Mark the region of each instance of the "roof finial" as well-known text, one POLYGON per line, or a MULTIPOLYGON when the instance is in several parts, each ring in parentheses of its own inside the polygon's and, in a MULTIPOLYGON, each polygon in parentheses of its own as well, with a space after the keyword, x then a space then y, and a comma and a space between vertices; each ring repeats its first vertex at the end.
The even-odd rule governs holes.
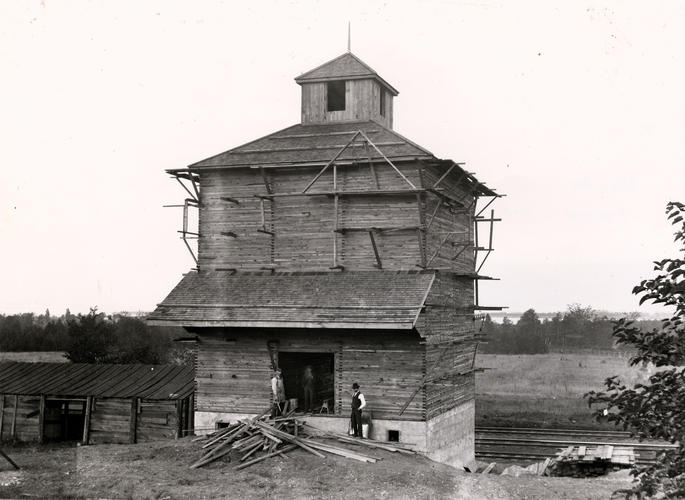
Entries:
POLYGON ((348 42, 347 51, 348 53, 351 52, 351 23, 352 22, 348 21, 348 42))

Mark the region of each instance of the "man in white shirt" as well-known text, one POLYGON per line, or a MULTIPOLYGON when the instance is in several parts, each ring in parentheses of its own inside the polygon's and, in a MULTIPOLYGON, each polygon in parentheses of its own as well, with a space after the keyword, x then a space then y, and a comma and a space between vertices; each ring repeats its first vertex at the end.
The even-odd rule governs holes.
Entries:
POLYGON ((272 413, 272 417, 280 415, 285 409, 286 396, 285 395, 283 379, 281 370, 277 368, 274 372, 274 374, 271 380, 273 401, 272 413))
POLYGON ((359 384, 355 382, 352 386, 353 392, 352 403, 351 424, 355 437, 363 438, 362 429, 362 411, 366 406, 366 402, 363 394, 361 393, 359 384))

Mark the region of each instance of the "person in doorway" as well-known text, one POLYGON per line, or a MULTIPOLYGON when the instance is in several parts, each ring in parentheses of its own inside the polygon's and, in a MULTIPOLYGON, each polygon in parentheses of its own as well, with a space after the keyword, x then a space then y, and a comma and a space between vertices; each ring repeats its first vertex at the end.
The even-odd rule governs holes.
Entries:
POLYGON ((309 413, 313 412, 314 386, 314 377, 311 365, 307 365, 304 372, 302 381, 303 385, 304 395, 304 408, 305 412, 309 413))
POLYGON ((274 417, 282 414, 285 409, 286 399, 281 369, 277 368, 274 371, 271 381, 272 393, 272 399, 273 403, 272 408, 272 417, 274 417))
POLYGON ((361 393, 359 384, 355 382, 352 386, 353 392, 351 407, 352 407, 351 418, 351 425, 355 437, 363 438, 362 427, 362 411, 366 406, 366 402, 363 394, 361 393))

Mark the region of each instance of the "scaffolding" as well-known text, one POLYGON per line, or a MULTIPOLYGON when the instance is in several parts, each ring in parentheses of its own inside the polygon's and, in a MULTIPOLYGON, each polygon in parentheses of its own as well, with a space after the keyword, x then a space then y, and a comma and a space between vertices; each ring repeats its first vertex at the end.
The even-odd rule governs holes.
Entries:
MULTIPOLYGON (((504 308, 483 306, 479 302, 479 280, 496 279, 479 274, 493 251, 494 223, 501 221, 491 208, 488 216, 483 215, 500 195, 477 180, 472 172, 468 172, 463 168, 464 164, 449 160, 419 161, 426 164, 445 166, 445 170, 439 178, 429 186, 425 186, 421 175, 421 185, 417 186, 375 145, 364 131, 357 130, 345 145, 340 148, 330 160, 320 164, 322 167, 300 192, 275 193, 265 171, 269 168, 284 168, 284 166, 250 166, 259 169, 267 193, 253 193, 251 197, 239 196, 220 196, 223 202, 240 205, 243 200, 258 198, 260 218, 256 230, 271 237, 271 246, 273 250, 275 235, 274 228, 267 225, 266 203, 273 204, 280 197, 328 197, 332 199, 331 256, 330 270, 344 270, 340 260, 339 236, 352 232, 363 232, 368 234, 376 268, 383 269, 383 260, 377 241, 379 234, 401 231, 414 231, 418 240, 419 260, 416 265, 422 269, 454 272, 457 276, 474 279, 474 310, 500 310, 504 308), (410 195, 416 198, 419 223, 415 225, 387 226, 343 227, 340 222, 340 200, 348 196, 405 196, 410 195), (426 250, 426 236, 442 206, 456 210, 470 218, 467 231, 444 231, 437 247, 428 257, 426 250), (367 165, 375 189, 351 191, 340 189, 338 169, 353 166, 367 165), (431 266, 447 243, 456 249, 450 261, 455 262, 465 251, 473 252, 474 272, 455 273, 453 267, 431 266), (382 189, 376 170, 379 166, 388 166, 401 178, 406 189, 382 189), (455 184, 468 187, 462 199, 445 192, 441 185, 455 169, 460 172, 455 184), (332 174, 332 189, 321 191, 310 190, 329 170, 332 174), (421 206, 428 197, 435 197, 438 203, 427 218, 421 206), (483 207, 476 212, 476 207, 480 198, 489 198, 483 207), (340 157, 348 150, 354 151, 354 159, 340 157), (365 157, 358 157, 359 150, 365 151, 365 157), (371 150, 376 152, 376 157, 372 159, 371 150), (487 228, 479 228, 486 223, 487 228), (483 241, 482 233, 487 235, 483 241)), ((199 269, 199 260, 188 241, 201 238, 201 234, 189 230, 189 209, 201 207, 198 169, 187 168, 167 171, 189 195, 182 205, 165 205, 183 208, 183 227, 178 232, 199 269)), ((237 238, 238 234, 232 231, 222 231, 221 236, 237 238)), ((261 269, 275 270, 272 250, 271 262, 261 269)), ((293 164, 288 166, 313 166, 305 164, 293 164)))

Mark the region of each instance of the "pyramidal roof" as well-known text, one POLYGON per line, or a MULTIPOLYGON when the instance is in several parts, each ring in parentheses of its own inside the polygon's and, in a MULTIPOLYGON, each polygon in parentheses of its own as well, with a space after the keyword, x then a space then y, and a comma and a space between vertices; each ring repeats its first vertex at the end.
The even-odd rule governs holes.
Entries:
POLYGON ((394 96, 398 95, 398 91, 382 78, 378 74, 378 73, 351 52, 347 52, 295 78, 295 80, 298 84, 319 82, 344 79, 362 79, 369 78, 376 79, 390 91, 394 96))

